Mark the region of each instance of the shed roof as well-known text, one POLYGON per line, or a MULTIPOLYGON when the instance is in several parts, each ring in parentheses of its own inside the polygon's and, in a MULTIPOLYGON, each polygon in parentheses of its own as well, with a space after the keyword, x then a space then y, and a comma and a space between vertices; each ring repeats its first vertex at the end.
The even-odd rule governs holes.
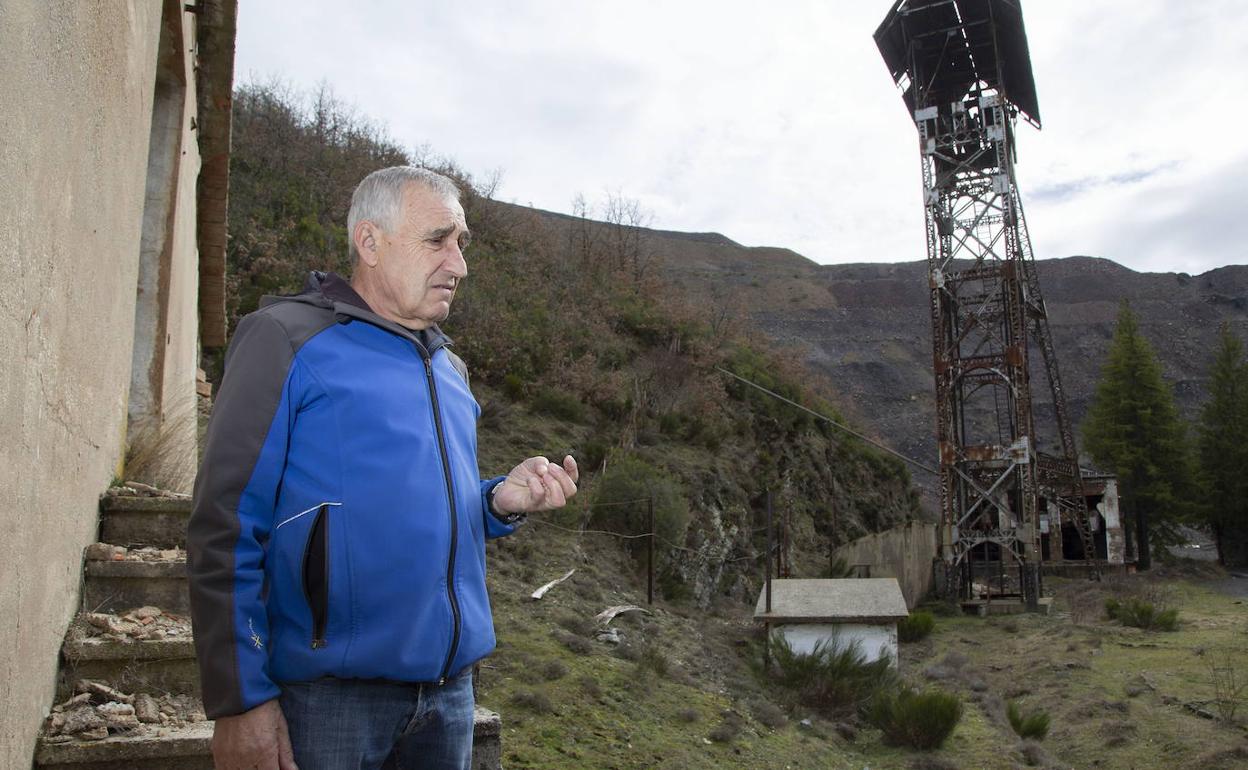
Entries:
POLYGON ((862 579, 777 579, 772 581, 772 613, 765 613, 766 587, 760 592, 754 617, 759 621, 800 623, 833 622, 890 622, 908 616, 908 609, 897 580, 890 577, 862 579))

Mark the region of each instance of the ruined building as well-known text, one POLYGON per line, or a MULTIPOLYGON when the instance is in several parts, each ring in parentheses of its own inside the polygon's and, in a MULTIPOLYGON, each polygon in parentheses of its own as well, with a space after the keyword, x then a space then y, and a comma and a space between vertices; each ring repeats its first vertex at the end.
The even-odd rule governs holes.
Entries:
POLYGON ((195 468, 197 370, 201 348, 224 344, 224 257, 235 0, 128 0, 95 4, 76 0, 5 0, 0 19, 0 216, 0 354, 6 362, 0 386, 0 432, 5 438, 0 485, 9 497, 0 518, 4 552, 0 565, 0 646, 4 669, 0 682, 0 767, 29 767, 40 723, 51 703, 61 641, 79 602, 83 547, 96 540, 100 494, 125 473, 126 458, 145 464, 146 475, 168 487, 188 492, 195 468))

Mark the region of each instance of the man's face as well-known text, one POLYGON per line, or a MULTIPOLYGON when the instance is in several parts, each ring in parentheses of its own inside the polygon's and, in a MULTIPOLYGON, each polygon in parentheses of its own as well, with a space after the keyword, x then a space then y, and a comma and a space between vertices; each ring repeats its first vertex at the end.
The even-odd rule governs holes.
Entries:
POLYGON ((458 284, 468 274, 463 252, 470 238, 461 204, 452 198, 448 199, 420 184, 408 184, 405 189, 398 222, 388 230, 379 230, 377 237, 377 271, 378 287, 384 306, 374 308, 381 315, 411 328, 425 328, 446 318, 458 284))

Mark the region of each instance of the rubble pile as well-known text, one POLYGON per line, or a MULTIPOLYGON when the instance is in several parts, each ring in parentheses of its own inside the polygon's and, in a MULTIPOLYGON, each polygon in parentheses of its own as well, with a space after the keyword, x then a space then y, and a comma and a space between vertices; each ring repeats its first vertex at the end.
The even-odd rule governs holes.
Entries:
POLYGON ((189 499, 191 495, 162 489, 136 481, 126 481, 120 486, 109 487, 107 494, 111 496, 124 496, 157 497, 175 499, 189 499))
POLYGON ((130 695, 119 691, 101 682, 83 679, 75 687, 76 694, 66 701, 53 707, 45 722, 45 740, 52 742, 65 742, 73 740, 102 740, 112 735, 130 734, 144 729, 163 730, 206 720, 201 705, 192 696, 165 694, 157 697, 147 693, 130 695))
POLYGON ((105 639, 121 642, 151 641, 175 638, 191 639, 191 626, 189 618, 164 611, 152 605, 133 609, 121 614, 103 613, 82 613, 71 628, 69 638, 75 641, 88 638, 105 639))
POLYGON ((166 549, 151 547, 144 547, 132 548, 104 543, 92 543, 85 548, 84 557, 89 561, 131 561, 154 562, 169 562, 185 560, 186 554, 184 550, 179 548, 172 548, 166 549))

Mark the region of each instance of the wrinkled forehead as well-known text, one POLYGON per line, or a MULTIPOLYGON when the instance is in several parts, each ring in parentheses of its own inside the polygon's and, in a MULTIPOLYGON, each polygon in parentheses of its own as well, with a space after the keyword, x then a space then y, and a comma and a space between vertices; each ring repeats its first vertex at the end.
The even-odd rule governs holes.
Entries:
POLYGON ((402 214, 404 220, 422 226, 434 226, 439 227, 454 224, 466 230, 466 223, 463 207, 453 195, 445 195, 418 183, 410 183, 404 188, 402 214))

